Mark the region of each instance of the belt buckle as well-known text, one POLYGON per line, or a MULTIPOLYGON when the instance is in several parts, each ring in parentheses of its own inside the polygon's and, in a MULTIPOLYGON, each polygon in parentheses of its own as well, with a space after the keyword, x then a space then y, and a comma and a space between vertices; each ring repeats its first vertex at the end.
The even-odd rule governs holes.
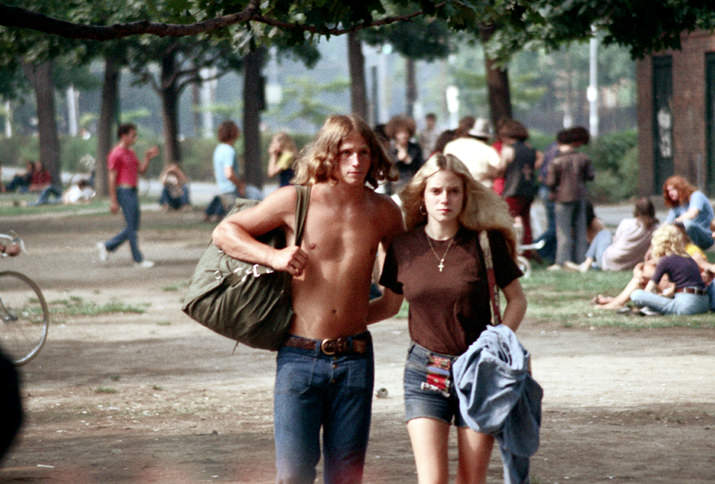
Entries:
POLYGON ((337 339, 332 339, 326 338, 321 341, 320 345, 320 349, 325 355, 330 356, 335 355, 336 351, 336 347, 337 339))
POLYGON ((344 353, 348 348, 348 340, 343 338, 339 338, 331 339, 327 338, 322 340, 320 344, 320 348, 323 353, 328 356, 332 356, 338 353, 344 353))

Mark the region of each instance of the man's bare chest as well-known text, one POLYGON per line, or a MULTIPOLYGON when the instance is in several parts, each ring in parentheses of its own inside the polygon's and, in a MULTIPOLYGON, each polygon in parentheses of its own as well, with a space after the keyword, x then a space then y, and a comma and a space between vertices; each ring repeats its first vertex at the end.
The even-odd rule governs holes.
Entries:
POLYGON ((303 246, 311 258, 318 258, 323 261, 338 260, 350 263, 349 259, 356 258, 360 262, 366 257, 373 256, 382 237, 381 232, 382 228, 376 225, 371 218, 363 215, 337 216, 333 213, 316 213, 307 220, 303 246))

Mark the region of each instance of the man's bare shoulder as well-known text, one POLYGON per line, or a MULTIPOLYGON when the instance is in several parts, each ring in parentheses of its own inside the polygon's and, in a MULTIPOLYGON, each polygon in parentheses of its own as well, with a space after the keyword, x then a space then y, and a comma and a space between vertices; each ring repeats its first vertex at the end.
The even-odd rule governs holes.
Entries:
POLYGON ((294 216, 297 197, 295 188, 292 186, 286 186, 278 189, 271 193, 262 201, 253 207, 247 208, 236 213, 227 218, 227 221, 237 223, 254 235, 259 235, 269 231, 280 226, 292 226, 291 221, 294 216))
POLYGON ((390 196, 369 190, 369 196, 376 207, 376 211, 375 216, 386 232, 392 235, 403 230, 403 218, 401 210, 399 207, 390 196))

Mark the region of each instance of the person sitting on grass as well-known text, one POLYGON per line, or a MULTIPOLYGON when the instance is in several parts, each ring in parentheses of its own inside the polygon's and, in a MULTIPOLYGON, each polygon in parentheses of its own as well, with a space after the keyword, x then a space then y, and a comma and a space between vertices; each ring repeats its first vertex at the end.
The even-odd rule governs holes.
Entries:
POLYGON ((28 189, 31 192, 39 192, 52 185, 52 177, 49 171, 44 167, 43 162, 38 160, 39 161, 34 162, 35 168, 28 189))
POLYGON ((630 298, 636 306, 641 306, 646 314, 656 313, 661 314, 691 315, 704 313, 709 310, 709 301, 704 281, 701 276, 699 266, 687 253, 685 249, 687 241, 680 229, 672 224, 668 224, 656 230, 653 235, 651 249, 653 256, 659 258, 653 275, 644 289, 637 289, 631 294, 630 298), (674 298, 670 298, 655 293, 655 288, 665 275, 675 284, 674 298))
POLYGON ((42 190, 37 200, 28 204, 28 206, 35 206, 49 204, 56 204, 60 203, 67 204, 76 204, 89 201, 95 196, 95 192, 92 188, 88 180, 82 179, 62 193, 60 188, 55 185, 50 185, 42 190))
POLYGON ((665 203, 670 208, 665 223, 682 222, 690 239, 703 250, 710 248, 714 242, 712 225, 715 220, 715 213, 709 201, 705 195, 681 176, 675 175, 668 178, 663 185, 663 192, 665 203))
POLYGON ((172 162, 165 167, 160 175, 160 181, 163 186, 159 202, 162 210, 167 211, 170 209, 179 210, 183 208, 190 208, 188 178, 177 162, 172 162))
POLYGON ((584 262, 579 265, 567 260, 564 265, 566 269, 586 273, 590 268, 611 271, 628 270, 634 268, 637 263, 643 259, 649 247, 652 234, 659 222, 655 217, 655 209, 651 201, 646 197, 641 197, 634 206, 633 218, 626 218, 620 222, 614 235, 603 226, 591 241, 584 262))
POLYGON ((20 193, 24 193, 28 191, 35 169, 35 163, 30 160, 26 160, 26 167, 25 171, 17 173, 14 175, 10 182, 5 185, 3 191, 8 192, 13 192, 17 190, 20 193))

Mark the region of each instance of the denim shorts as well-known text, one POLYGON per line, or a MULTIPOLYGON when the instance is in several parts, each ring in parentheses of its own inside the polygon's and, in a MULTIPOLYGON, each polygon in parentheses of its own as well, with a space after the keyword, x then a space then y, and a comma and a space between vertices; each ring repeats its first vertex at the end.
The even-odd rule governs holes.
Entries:
POLYGON ((454 389, 452 371, 450 366, 448 379, 449 383, 449 392, 444 392, 430 385, 428 368, 431 357, 445 358, 452 362, 458 357, 453 355, 447 355, 433 352, 415 342, 411 342, 408 351, 404 375, 405 422, 415 418, 431 418, 443 421, 449 424, 453 423, 459 427, 465 427, 466 424, 459 411, 459 402, 454 389))

